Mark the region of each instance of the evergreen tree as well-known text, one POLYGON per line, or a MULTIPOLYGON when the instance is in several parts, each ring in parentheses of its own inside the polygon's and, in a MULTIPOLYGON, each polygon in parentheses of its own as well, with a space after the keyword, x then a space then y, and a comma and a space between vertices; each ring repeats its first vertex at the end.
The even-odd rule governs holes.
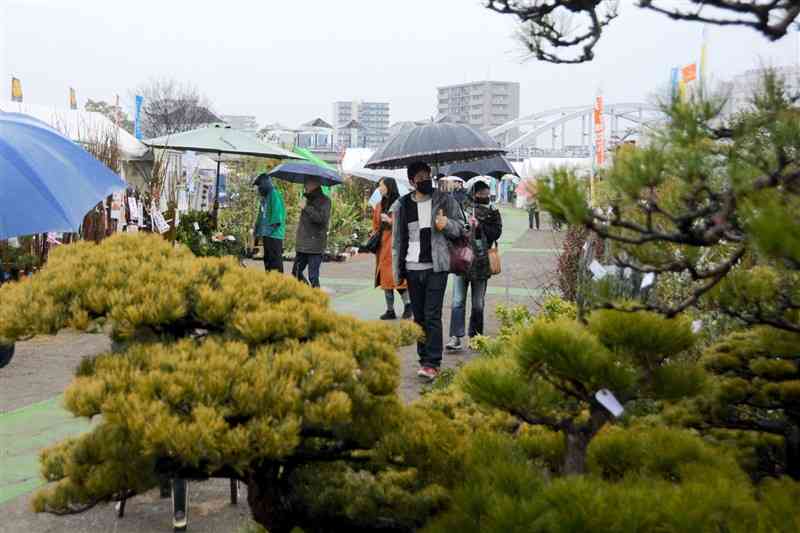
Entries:
POLYGON ((397 392, 400 370, 395 348, 419 335, 415 326, 403 324, 398 330, 333 313, 324 294, 282 275, 244 269, 231 259, 197 258, 185 247, 176 248, 159 237, 118 235, 98 244, 80 243, 55 249, 47 267, 30 280, 0 287, 0 338, 19 339, 37 334, 52 334, 64 328, 86 329, 96 323, 106 324, 115 342, 116 351, 83 360, 65 394, 65 407, 77 416, 100 419, 91 431, 43 451, 41 460, 43 477, 54 483, 40 491, 33 500, 35 510, 59 513, 79 512, 101 502, 128 497, 154 487, 162 477, 232 477, 248 485, 248 499, 254 519, 274 533, 287 532, 297 525, 308 531, 360 531, 382 522, 389 531, 411 531, 444 503, 444 489, 416 468, 416 461, 452 466, 457 448, 453 445, 443 417, 423 417, 402 405, 397 392))

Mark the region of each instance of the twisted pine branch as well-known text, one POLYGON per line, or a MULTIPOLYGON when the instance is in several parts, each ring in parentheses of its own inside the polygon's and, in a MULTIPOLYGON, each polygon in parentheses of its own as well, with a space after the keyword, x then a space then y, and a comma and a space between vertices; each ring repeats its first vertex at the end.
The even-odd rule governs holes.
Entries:
MULTIPOLYGON (((790 26, 800 14, 800 4, 795 0, 774 0, 770 2, 760 4, 754 1, 730 0, 689 0, 697 8, 692 10, 682 9, 673 5, 669 7, 663 7, 656 5, 654 0, 639 0, 639 7, 659 13, 675 20, 699 22, 722 26, 743 26, 755 29, 771 40, 777 40, 786 35, 790 26), (721 18, 717 16, 703 14, 703 9, 710 7, 736 15, 732 18, 721 18)), ((672 0, 668 3, 674 4, 672 0)))
MULTIPOLYGON (((530 53, 539 60, 559 64, 573 64, 591 61, 594 57, 594 49, 602 36, 604 30, 618 15, 618 0, 485 0, 485 7, 497 13, 514 16, 522 22, 519 33, 519 37, 530 53), (582 32, 572 36, 568 18, 562 28, 558 27, 554 20, 560 13, 567 17, 584 16, 588 19, 588 27, 582 32), (570 58, 562 57, 557 51, 582 46, 581 54, 570 58), (604 13, 599 13, 600 5, 608 7, 604 13)), ((638 7, 663 15, 675 20, 706 23, 721 26, 742 26, 754 29, 773 41, 785 36, 800 14, 800 3, 796 0, 774 0, 765 3, 754 0, 689 0, 693 8, 676 7, 674 0, 638 0, 638 7), (704 8, 716 9, 717 13, 705 14, 704 8), (724 18, 727 13, 731 18, 724 18)))

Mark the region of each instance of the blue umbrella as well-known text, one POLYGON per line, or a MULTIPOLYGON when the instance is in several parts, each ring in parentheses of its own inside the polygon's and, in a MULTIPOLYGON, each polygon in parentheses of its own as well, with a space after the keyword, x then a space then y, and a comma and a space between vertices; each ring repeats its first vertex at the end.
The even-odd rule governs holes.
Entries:
POLYGON ((308 177, 316 177, 320 181, 322 185, 329 186, 337 185, 343 183, 342 177, 336 172, 326 168, 321 167, 311 163, 296 162, 288 162, 277 166, 273 170, 268 173, 268 176, 295 183, 304 183, 308 177))
POLYGON ((46 232, 70 232, 78 229, 88 211, 112 193, 126 188, 126 182, 78 145, 44 123, 24 114, 0 112, 0 239, 46 232))

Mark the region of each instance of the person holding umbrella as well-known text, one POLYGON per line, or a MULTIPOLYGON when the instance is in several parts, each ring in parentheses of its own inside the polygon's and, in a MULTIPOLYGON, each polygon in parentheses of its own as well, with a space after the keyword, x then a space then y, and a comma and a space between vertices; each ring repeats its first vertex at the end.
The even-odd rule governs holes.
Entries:
POLYGON ((415 187, 415 191, 406 195, 396 202, 393 211, 393 270, 398 284, 407 280, 415 322, 424 330, 424 340, 418 343, 417 350, 421 367, 417 375, 427 380, 433 380, 437 377, 442 360, 443 340, 442 310, 450 266, 450 242, 465 237, 468 233, 462 210, 450 194, 435 190, 429 165, 422 162, 414 162, 407 167, 408 178, 415 187))
POLYGON ((283 273, 283 241, 285 237, 285 228, 286 214, 282 194, 273 184, 271 179, 266 173, 262 173, 254 180, 261 198, 254 231, 255 238, 262 238, 264 253, 264 265, 267 272, 273 271, 283 273))
POLYGON ((321 188, 321 180, 317 176, 307 175, 304 182, 304 194, 305 200, 302 206, 296 236, 296 256, 293 268, 293 274, 300 280, 316 288, 320 288, 320 268, 327 245, 327 236, 331 213, 331 201, 323 192, 321 188), (308 267, 308 280, 303 274, 308 267))
POLYGON ((380 316, 380 320, 393 320, 397 318, 394 308, 394 294, 395 290, 401 295, 404 305, 403 319, 409 319, 413 317, 406 283, 396 283, 392 270, 392 224, 393 220, 391 209, 400 196, 397 183, 393 178, 382 178, 379 183, 379 190, 381 194, 381 201, 373 207, 373 233, 381 233, 376 254, 376 265, 375 286, 380 287, 384 292, 387 307, 387 311, 380 316))

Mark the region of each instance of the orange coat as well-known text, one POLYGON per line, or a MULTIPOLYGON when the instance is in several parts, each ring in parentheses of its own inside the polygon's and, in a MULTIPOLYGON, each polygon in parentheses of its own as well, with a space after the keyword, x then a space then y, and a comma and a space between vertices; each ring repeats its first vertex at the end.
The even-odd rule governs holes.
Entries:
MULTIPOLYGON (((392 233, 391 226, 388 227, 384 226, 378 251, 376 255, 375 287, 380 287, 385 290, 400 289, 406 289, 407 287, 405 283, 399 286, 395 285, 392 269, 392 233)), ((373 209, 373 216, 372 220, 373 232, 381 230, 381 206, 379 202, 373 209)))

